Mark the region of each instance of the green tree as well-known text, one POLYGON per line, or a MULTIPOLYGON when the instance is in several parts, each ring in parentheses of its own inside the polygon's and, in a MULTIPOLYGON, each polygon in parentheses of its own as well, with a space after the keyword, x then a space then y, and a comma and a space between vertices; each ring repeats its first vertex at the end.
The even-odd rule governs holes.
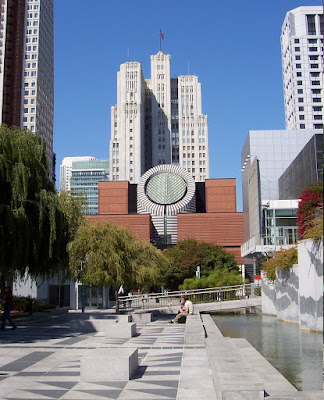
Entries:
POLYGON ((66 246, 69 239, 68 220, 63 210, 64 206, 59 200, 53 183, 50 179, 44 141, 40 137, 19 128, 2 125, 0 129, 0 273, 3 281, 6 277, 23 276, 27 270, 32 277, 40 276, 48 276, 58 273, 64 266, 67 260, 66 246))
POLYGON ((161 271, 165 266, 167 262, 163 254, 152 245, 133 238, 130 232, 111 223, 101 224, 97 224, 85 223, 79 227, 76 233, 75 238, 69 245, 70 265, 70 269, 74 277, 79 280, 84 284, 94 286, 112 285, 115 289, 116 305, 116 313, 119 313, 118 288, 122 285, 125 287, 131 287, 135 285, 144 288, 148 288, 155 284, 159 283, 161 271))
POLYGON ((234 255, 224 250, 223 248, 212 243, 200 242, 191 238, 180 242, 175 246, 169 248, 164 251, 165 256, 169 259, 169 264, 164 272, 164 285, 171 290, 178 290, 179 286, 186 279, 194 277, 197 266, 199 265, 201 270, 201 275, 208 275, 215 270, 239 271, 234 255))

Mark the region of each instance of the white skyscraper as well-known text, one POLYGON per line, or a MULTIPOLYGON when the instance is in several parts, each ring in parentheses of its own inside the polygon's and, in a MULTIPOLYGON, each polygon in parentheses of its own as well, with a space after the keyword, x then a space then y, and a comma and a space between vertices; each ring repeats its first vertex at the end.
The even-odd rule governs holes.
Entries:
POLYGON ((25 47, 25 60, 23 76, 24 82, 24 87, 22 99, 22 117, 21 126, 35 133, 44 139, 46 146, 46 153, 48 158, 51 174, 54 166, 53 153, 53 127, 54 105, 54 45, 53 22, 53 0, 26 0, 26 24, 25 47))
POLYGON ((66 157, 62 160, 62 164, 60 166, 60 190, 64 190, 69 191, 71 190, 70 179, 71 181, 72 171, 72 163, 76 161, 86 161, 95 160, 95 157, 91 156, 81 156, 77 157, 66 157))
POLYGON ((201 86, 198 80, 197 76, 189 75, 171 78, 171 56, 160 51, 155 55, 151 55, 151 79, 144 79, 141 64, 137 62, 129 62, 122 64, 117 75, 117 105, 111 108, 110 180, 127 180, 133 183, 138 183, 141 176, 149 169, 157 165, 170 164, 178 165, 186 169, 191 174, 195 181, 203 181, 209 177, 208 136, 207 116, 202 114, 201 95, 201 86))
POLYGON ((281 44, 284 95, 285 109, 286 129, 290 130, 297 129, 323 129, 323 6, 302 6, 288 12, 282 25, 281 44))

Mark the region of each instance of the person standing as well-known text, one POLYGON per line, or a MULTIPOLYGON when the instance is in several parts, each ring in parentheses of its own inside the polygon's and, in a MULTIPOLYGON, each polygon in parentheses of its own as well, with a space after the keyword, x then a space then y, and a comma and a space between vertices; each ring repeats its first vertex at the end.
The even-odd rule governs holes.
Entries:
POLYGON ((2 319, 1 330, 5 330, 6 318, 12 326, 12 330, 16 330, 17 326, 11 317, 11 311, 13 307, 13 297, 11 288, 8 286, 5 287, 4 300, 4 309, 2 319))

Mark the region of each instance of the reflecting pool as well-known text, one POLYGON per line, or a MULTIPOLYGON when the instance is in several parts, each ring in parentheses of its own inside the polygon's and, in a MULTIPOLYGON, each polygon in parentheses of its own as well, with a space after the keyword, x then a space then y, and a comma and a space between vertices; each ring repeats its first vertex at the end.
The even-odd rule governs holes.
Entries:
POLYGON ((211 315, 214 321, 224 336, 234 338, 246 338, 267 360, 299 390, 307 391, 310 390, 322 390, 323 386, 323 335, 318 333, 301 331, 298 324, 287 323, 280 321, 275 317, 258 314, 246 314, 244 315, 231 313, 233 314, 211 315))

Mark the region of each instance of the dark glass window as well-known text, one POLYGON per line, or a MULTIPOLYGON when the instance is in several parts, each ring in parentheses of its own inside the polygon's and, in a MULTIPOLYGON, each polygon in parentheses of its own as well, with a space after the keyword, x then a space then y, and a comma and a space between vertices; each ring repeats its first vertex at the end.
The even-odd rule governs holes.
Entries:
POLYGON ((308 34, 309 35, 316 35, 315 15, 306 15, 307 20, 308 34))

